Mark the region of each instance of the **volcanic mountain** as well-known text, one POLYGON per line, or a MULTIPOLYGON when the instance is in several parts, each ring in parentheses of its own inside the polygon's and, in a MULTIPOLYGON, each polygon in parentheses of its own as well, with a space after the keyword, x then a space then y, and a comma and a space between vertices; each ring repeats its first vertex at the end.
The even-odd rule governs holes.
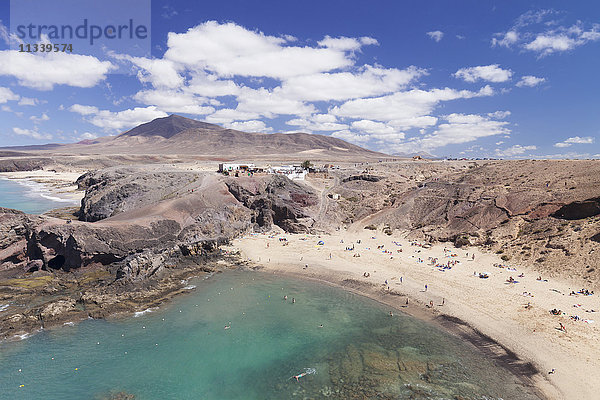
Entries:
POLYGON ((88 140, 62 147, 59 152, 76 152, 80 154, 175 154, 214 157, 226 157, 230 158, 252 156, 256 158, 327 159, 358 159, 387 157, 384 154, 365 149, 334 137, 315 134, 300 133, 282 134, 251 133, 225 128, 220 126, 175 115, 156 119, 138 126, 115 137, 104 137, 93 140, 88 140))

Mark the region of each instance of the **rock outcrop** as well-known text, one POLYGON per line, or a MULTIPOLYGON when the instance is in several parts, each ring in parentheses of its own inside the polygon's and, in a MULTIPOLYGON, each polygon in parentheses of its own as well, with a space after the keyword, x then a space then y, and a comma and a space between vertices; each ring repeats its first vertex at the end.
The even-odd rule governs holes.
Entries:
POLYGON ((178 197, 185 193, 186 187, 192 185, 198 178, 198 174, 179 170, 163 171, 159 172, 151 168, 129 167, 115 167, 86 173, 77 180, 78 188, 87 190, 85 196, 82 200, 79 215, 79 220, 93 222, 108 218, 122 212, 133 210, 151 204, 155 204, 163 200, 178 197))
POLYGON ((311 211, 314 216, 314 207, 318 205, 318 198, 314 192, 307 187, 294 182, 283 176, 273 175, 259 180, 250 178, 231 178, 225 181, 229 190, 237 200, 253 212, 252 221, 259 228, 266 230, 270 229, 272 225, 276 225, 286 231, 295 233, 304 232, 309 232, 315 221, 311 216, 311 211))

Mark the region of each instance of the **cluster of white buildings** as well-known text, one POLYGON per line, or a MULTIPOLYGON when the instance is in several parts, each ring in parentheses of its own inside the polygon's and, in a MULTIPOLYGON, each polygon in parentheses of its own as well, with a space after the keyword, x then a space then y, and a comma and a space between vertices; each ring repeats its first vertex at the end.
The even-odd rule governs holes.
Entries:
POLYGON ((283 175, 293 180, 304 180, 308 171, 297 165, 269 166, 265 168, 257 168, 253 163, 221 163, 219 166, 218 172, 232 175, 247 174, 251 175, 255 173, 263 173, 283 175))

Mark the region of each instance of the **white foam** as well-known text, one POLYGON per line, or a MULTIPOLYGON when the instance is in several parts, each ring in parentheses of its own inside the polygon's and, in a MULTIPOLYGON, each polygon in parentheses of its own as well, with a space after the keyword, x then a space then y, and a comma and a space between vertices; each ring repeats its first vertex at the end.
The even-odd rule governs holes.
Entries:
POLYGON ((0 312, 4 311, 5 310, 9 307, 9 304, 3 304, 5 305, 0 305, 0 312))
POLYGON ((136 312, 134 313, 134 317, 139 317, 147 313, 150 313, 157 309, 158 308, 148 308, 148 309, 141 311, 136 312))
POLYGON ((73 199, 59 197, 45 184, 28 179, 9 179, 9 181, 14 182, 18 184, 27 188, 28 190, 25 194, 26 197, 33 198, 37 198, 41 197, 47 200, 55 202, 68 203, 78 203, 78 201, 73 199))
POLYGON ((196 288, 196 285, 188 285, 183 288, 185 290, 192 290, 196 288))
POLYGON ((15 335, 14 334, 13 339, 20 340, 24 340, 30 337, 31 335, 31 333, 26 333, 19 335, 15 335))
POLYGON ((74 326, 75 325, 74 322, 66 322, 62 325, 70 326, 74 326))

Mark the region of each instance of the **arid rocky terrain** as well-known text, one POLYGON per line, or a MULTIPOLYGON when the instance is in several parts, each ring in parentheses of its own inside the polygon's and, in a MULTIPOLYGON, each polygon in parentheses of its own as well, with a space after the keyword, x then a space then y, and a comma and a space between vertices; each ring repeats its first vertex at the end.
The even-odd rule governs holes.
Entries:
MULTIPOLYGON (((188 277, 221 269, 223 256, 231 266, 238 261, 220 251, 218 245, 246 232, 270 230, 274 225, 288 232, 326 233, 338 230, 373 230, 382 235, 401 232, 411 238, 437 242, 450 242, 457 246, 475 245, 500 255, 507 264, 527 264, 546 276, 560 277, 591 288, 599 288, 600 270, 597 253, 600 242, 600 161, 385 161, 372 158, 377 153, 356 151, 353 162, 348 162, 346 154, 336 159, 338 148, 327 154, 337 167, 307 176, 306 181, 292 181, 282 175, 224 176, 216 172, 218 162, 177 155, 76 155, 63 148, 64 154, 15 155, 11 152, 1 153, 0 167, 3 171, 45 169, 82 171, 77 183, 86 194, 77 213, 64 212, 62 218, 28 215, 12 210, 0 209, 0 304, 14 304, 0 319, 0 338, 73 319, 105 316, 154 306, 182 290, 188 277)), ((172 117, 158 129, 165 141, 192 129, 217 129, 172 117)), ((161 141, 151 122, 123 134, 119 138, 161 141)), ((310 159, 300 145, 296 158, 310 159)), ((231 148, 246 145, 236 139, 231 148)), ((237 158, 248 160, 246 152, 237 158)))

